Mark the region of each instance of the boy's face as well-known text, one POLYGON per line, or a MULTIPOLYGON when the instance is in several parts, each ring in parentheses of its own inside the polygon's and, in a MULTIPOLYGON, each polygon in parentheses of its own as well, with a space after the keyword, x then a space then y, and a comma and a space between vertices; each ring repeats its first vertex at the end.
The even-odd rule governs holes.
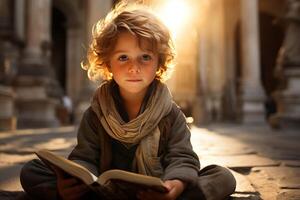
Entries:
POLYGON ((145 95, 147 89, 150 84, 155 78, 158 67, 158 55, 150 50, 150 45, 145 41, 141 39, 140 43, 143 48, 141 49, 137 38, 128 32, 124 32, 119 34, 115 47, 110 57, 110 71, 113 75, 113 79, 116 81, 119 86, 121 95, 145 95))

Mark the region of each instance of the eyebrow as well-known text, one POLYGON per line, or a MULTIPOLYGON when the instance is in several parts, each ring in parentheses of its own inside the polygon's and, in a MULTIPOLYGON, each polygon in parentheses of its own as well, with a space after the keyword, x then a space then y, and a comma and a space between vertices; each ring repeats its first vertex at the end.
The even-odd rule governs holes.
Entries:
POLYGON ((118 51, 113 51, 113 54, 115 54, 127 52, 128 51, 122 50, 116 50, 118 51))
MULTIPOLYGON (((124 53, 128 52, 128 51, 120 49, 120 50, 113 51, 112 55, 113 54, 124 53)), ((155 53, 150 50, 144 50, 141 52, 146 53, 153 54, 155 53)))

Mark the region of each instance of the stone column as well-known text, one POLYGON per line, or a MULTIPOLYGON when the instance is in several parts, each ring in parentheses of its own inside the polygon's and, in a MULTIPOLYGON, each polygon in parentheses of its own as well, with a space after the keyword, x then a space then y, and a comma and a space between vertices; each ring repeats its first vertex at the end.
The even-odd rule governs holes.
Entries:
POLYGON ((51 5, 51 0, 27 0, 27 10, 26 33, 26 45, 25 49, 23 53, 24 55, 22 61, 23 64, 27 64, 34 68, 39 68, 38 71, 44 71, 42 67, 45 62, 42 56, 42 47, 43 43, 50 43, 50 21, 51 17, 50 13, 51 5))
POLYGON ((82 62, 82 58, 86 55, 83 55, 82 45, 83 41, 82 40, 84 32, 83 32, 81 27, 68 25, 67 30, 67 48, 66 46, 67 52, 66 58, 67 72, 67 94, 72 100, 74 102, 78 96, 82 83, 82 81, 81 81, 83 77, 84 71, 81 69, 80 64, 82 62))
POLYGON ((11 81, 13 77, 15 72, 14 71, 16 66, 16 62, 18 58, 18 51, 16 47, 10 42, 8 41, 4 41, 0 40, 0 131, 7 130, 12 130, 16 128, 16 121, 14 103, 15 98, 15 94, 12 87, 11 86, 11 81))
POLYGON ((27 15, 26 22, 26 26, 25 47, 18 70, 18 74, 14 83, 17 96, 16 102, 18 122, 17 123, 18 128, 27 128, 48 127, 57 126, 58 122, 55 115, 55 108, 58 103, 58 99, 54 97, 57 90, 52 88, 56 83, 54 77, 54 73, 50 66, 50 54, 51 32, 50 28, 51 22, 51 0, 26 0, 26 11, 27 15))
POLYGON ((19 57, 19 51, 18 46, 16 42, 14 23, 16 20, 13 15, 14 7, 14 2, 7 0, 2 0, 0 3, 0 65, 0 131, 7 130, 12 130, 16 128, 16 122, 14 104, 15 94, 11 85, 13 79, 16 73, 17 66, 17 62, 19 57))
MULTIPOLYGON (((194 113, 198 113, 198 116, 201 120, 200 124, 219 121, 223 120, 223 110, 224 106, 222 103, 224 95, 225 89, 226 72, 225 68, 225 48, 224 9, 225 2, 222 0, 213 0, 209 1, 203 1, 199 2, 199 9, 201 10, 201 14, 197 15, 198 21, 199 38, 198 59, 198 88, 197 101, 198 111, 194 111, 194 113), (213 18, 208 17, 211 13, 215 13, 213 18)), ((196 118, 195 121, 197 123, 196 118)))
POLYGON ((264 122, 264 107, 263 105, 265 96, 263 91, 261 82, 260 77, 260 59, 259 57, 260 53, 259 42, 258 9, 257 0, 241 0, 241 24, 242 64, 243 69, 242 70, 242 90, 243 106, 242 110, 243 114, 243 122, 248 123, 255 123, 264 122))
MULTIPOLYGON (((85 46, 87 46, 88 47, 91 40, 92 34, 92 28, 95 23, 100 19, 106 16, 106 15, 110 10, 112 5, 111 1, 103 0, 87 0, 86 3, 86 19, 85 24, 87 24, 85 32, 86 34, 86 42, 85 46)), ((87 77, 86 71, 84 71, 84 77, 82 77, 81 82, 81 90, 78 98, 77 99, 75 111, 75 121, 78 122, 80 121, 83 113, 90 104, 90 100, 94 91, 96 90, 97 84, 90 81, 87 77)))
POLYGON ((4 41, 0 39, 0 131, 7 130, 12 130, 16 128, 16 120, 14 103, 15 99, 15 93, 11 85, 13 79, 16 73, 17 61, 19 57, 19 53, 18 49, 14 43, 8 40, 4 41))
POLYGON ((286 25, 286 29, 284 41, 278 56, 275 76, 281 81, 281 88, 274 92, 273 96, 275 100, 277 107, 277 111, 270 119, 270 123, 272 127, 277 128, 279 127, 282 128, 300 127, 300 60, 300 44, 299 40, 300 30, 300 0, 287 0, 288 6, 288 10, 285 17, 286 25))

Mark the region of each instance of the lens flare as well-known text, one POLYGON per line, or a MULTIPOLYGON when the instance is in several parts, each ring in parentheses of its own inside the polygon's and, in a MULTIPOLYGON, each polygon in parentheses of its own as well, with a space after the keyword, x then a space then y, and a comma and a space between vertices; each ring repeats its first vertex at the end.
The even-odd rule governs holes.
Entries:
POLYGON ((182 30, 184 25, 190 20, 191 16, 191 9, 187 2, 183 0, 170 0, 166 1, 157 7, 158 14, 162 21, 167 25, 171 32, 173 37, 176 39, 176 37, 182 30))

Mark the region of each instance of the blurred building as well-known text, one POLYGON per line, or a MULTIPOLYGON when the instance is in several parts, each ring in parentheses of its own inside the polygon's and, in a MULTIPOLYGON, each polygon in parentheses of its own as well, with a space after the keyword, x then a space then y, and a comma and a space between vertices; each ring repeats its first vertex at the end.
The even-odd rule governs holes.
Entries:
MULTIPOLYGON (((183 24, 175 40, 178 51, 178 61, 172 78, 167 83, 170 87, 175 99, 185 112, 187 116, 192 116, 195 123, 199 125, 215 121, 222 121, 252 123, 269 123, 274 127, 281 127, 291 123, 297 124, 300 119, 300 96, 299 85, 300 79, 299 38, 300 4, 298 0, 186 0, 184 1, 191 9, 192 14, 183 24)), ((62 125, 63 121, 62 107, 64 95, 70 98, 73 106, 73 114, 75 121, 79 120, 82 113, 88 106, 91 94, 98 85, 87 80, 85 71, 81 70, 80 63, 84 60, 90 39, 92 25, 106 14, 117 1, 107 0, 0 0, 0 130, 19 128, 50 127, 62 125)), ((147 0, 146 2, 156 8, 162 7, 165 3, 177 0, 147 0)), ((178 12, 173 8, 173 18, 178 21, 178 12)))

